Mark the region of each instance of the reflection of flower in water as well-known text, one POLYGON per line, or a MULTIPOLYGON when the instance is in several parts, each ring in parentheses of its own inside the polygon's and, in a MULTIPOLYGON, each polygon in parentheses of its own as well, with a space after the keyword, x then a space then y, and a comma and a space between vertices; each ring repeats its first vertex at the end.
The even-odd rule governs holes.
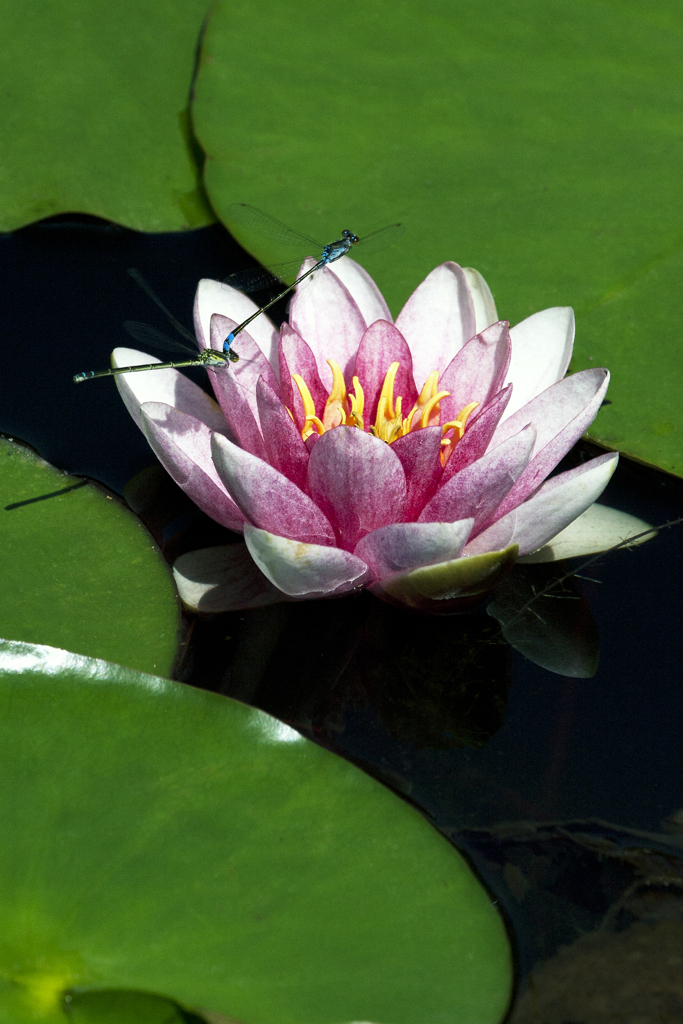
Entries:
POLYGON ((441 618, 395 607, 362 593, 334 602, 288 603, 246 611, 221 625, 222 616, 202 619, 197 640, 204 656, 193 666, 193 648, 189 653, 188 670, 180 673, 184 681, 219 689, 225 694, 261 708, 330 747, 347 753, 344 738, 349 723, 362 719, 381 743, 388 732, 394 742, 417 749, 481 748, 503 724, 510 679, 510 648, 493 620, 483 612, 454 616, 445 624, 441 618), (218 675, 207 679, 207 663, 215 665, 218 675), (207 642, 214 649, 207 657, 207 642), (306 637, 303 657, 301 636, 306 637), (228 630, 231 641, 223 642, 228 630))
POLYGON ((572 575, 564 579, 563 566, 551 564, 517 565, 496 590, 487 610, 499 623, 503 634, 510 644, 531 661, 560 675, 578 678, 591 678, 597 670, 599 654, 599 637, 588 602, 578 581, 572 575))
MULTIPOLYGON (((608 453, 549 480, 545 479, 595 417, 608 385, 608 371, 591 368, 564 379, 573 344, 572 310, 560 307, 536 313, 511 330, 498 318, 488 287, 478 273, 447 263, 435 269, 409 299, 394 325, 380 292, 363 269, 347 258, 320 272, 311 296, 303 289, 292 301, 291 317, 279 336, 263 314, 239 338, 240 363, 210 372, 219 405, 187 379, 171 369, 116 378, 124 400, 166 469, 201 508, 223 525, 243 533, 247 547, 206 550, 184 556, 175 567, 181 595, 190 607, 213 610, 341 594, 366 587, 387 600, 429 610, 446 611, 491 589, 508 571, 518 554, 554 558, 553 538, 563 537, 563 555, 584 536, 571 528, 605 488, 618 458, 608 453)), ((220 347, 229 330, 256 308, 245 296, 213 281, 200 282, 194 315, 200 347, 220 347)), ((151 357, 117 349, 115 364, 149 361, 151 357)))
MULTIPOLYGON (((366 593, 333 602, 285 603, 232 615, 201 619, 196 643, 203 653, 193 668, 194 646, 189 651, 188 671, 180 673, 184 681, 213 688, 261 708, 319 741, 348 755, 345 737, 349 723, 362 720, 382 745, 387 732, 394 743, 414 749, 482 748, 503 724, 511 675, 511 647, 494 619, 481 610, 445 619, 375 601, 366 593), (206 675, 211 664, 216 675, 206 675)), ((566 585, 567 600, 550 602, 554 616, 543 623, 531 615, 531 624, 523 620, 518 647, 527 656, 562 674, 591 675, 597 659, 597 636, 591 614, 575 580, 566 585)), ((522 585, 516 567, 501 587, 506 610, 511 613, 528 594, 530 580, 537 588, 549 581, 549 566, 523 566, 522 585)), ((376 774, 380 766, 372 759, 365 767, 376 774)), ((401 788, 397 776, 389 784, 401 788)))
POLYGON ((433 617, 416 619, 411 613, 376 603, 368 618, 364 646, 355 654, 353 675, 355 692, 369 701, 389 733, 396 739, 417 749, 449 749, 466 746, 478 749, 503 725, 510 681, 510 648, 498 634, 496 624, 482 614, 460 616, 450 620, 446 630, 442 621, 433 617))
POLYGON ((567 676, 592 676, 597 663, 598 639, 590 608, 576 580, 562 582, 562 599, 540 604, 542 616, 522 615, 514 633, 507 639, 498 625, 522 607, 529 593, 538 592, 558 577, 564 566, 516 565, 495 596, 493 618, 483 610, 444 618, 374 601, 369 595, 351 595, 343 601, 293 602, 248 610, 224 623, 219 615, 214 631, 205 619, 198 641, 205 653, 196 667, 183 674, 182 680, 217 689, 262 709, 336 749, 350 721, 359 715, 373 731, 418 750, 449 750, 466 746, 478 750, 503 726, 511 677, 511 646, 548 670, 567 676), (215 676, 207 676, 207 665, 214 665, 215 676))

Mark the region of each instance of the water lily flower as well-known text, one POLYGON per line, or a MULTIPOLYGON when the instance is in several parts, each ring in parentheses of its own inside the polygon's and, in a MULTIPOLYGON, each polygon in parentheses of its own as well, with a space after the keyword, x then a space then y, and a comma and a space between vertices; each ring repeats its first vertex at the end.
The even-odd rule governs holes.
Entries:
MULTIPOLYGON (((544 309, 512 328, 499 319, 490 290, 479 273, 448 262, 432 271, 407 301, 395 323, 375 283, 361 266, 346 257, 318 272, 313 288, 301 288, 292 300, 289 320, 279 333, 264 313, 234 341, 241 361, 208 371, 217 402, 175 369, 141 372, 115 378, 125 404, 169 474, 210 517, 243 536, 245 541, 190 553, 179 558, 174 570, 182 598, 192 608, 216 610, 339 595, 366 588, 387 601, 433 611, 451 611, 493 589, 519 557, 549 559, 575 553, 606 547, 630 528, 619 516, 605 526, 605 506, 596 532, 590 511, 615 469, 618 455, 609 453, 548 479, 550 473, 593 421, 610 381, 607 369, 587 369, 566 378, 575 327, 571 308, 544 309)), ((221 348, 226 335, 257 308, 248 297, 214 280, 200 281, 193 314, 199 347, 221 348)), ((112 357, 115 367, 155 361, 149 354, 118 348, 112 357)))

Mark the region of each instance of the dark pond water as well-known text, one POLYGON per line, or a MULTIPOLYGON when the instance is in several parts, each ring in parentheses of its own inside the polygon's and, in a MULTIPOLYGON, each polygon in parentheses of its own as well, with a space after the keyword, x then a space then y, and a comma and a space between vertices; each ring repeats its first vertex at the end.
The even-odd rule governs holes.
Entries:
MULTIPOLYGON (((193 621, 178 678, 261 706, 378 777, 411 801, 469 856, 506 915, 516 948, 521 982, 514 1022, 558 1023, 683 1021, 683 640, 682 617, 683 535, 676 525, 639 548, 604 555, 562 588, 536 605, 546 616, 567 616, 563 629, 588 646, 599 641, 601 663, 592 679, 570 678, 541 669, 509 646, 485 608, 443 620, 397 611, 367 595, 331 602, 281 606, 193 621)), ((74 386, 73 372, 107 367, 112 347, 129 343, 121 324, 131 318, 167 330, 163 317, 126 273, 134 265, 149 280, 176 316, 190 329, 193 294, 199 277, 221 278, 252 263, 221 227, 174 235, 141 235, 87 218, 61 217, 0 238, 3 338, 0 431, 32 444, 46 460, 70 472, 90 476, 127 498, 149 527, 170 561, 186 550, 227 542, 231 536, 196 510, 159 468, 110 381, 74 386)), ((623 459, 601 501, 661 525, 683 516, 683 481, 623 459)), ((540 589, 548 582, 548 568, 532 567, 519 586, 540 589)), ((567 459, 566 466, 597 453, 596 447, 581 441, 567 459)))

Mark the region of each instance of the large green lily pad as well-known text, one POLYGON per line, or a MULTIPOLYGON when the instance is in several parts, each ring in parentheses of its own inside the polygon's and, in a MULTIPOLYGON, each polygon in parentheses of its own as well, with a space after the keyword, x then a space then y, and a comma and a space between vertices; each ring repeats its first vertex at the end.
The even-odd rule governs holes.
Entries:
POLYGON ((197 40, 207 5, 206 0, 177 0, 165 4, 156 0, 24 0, 1 0, 0 5, 3 43, 0 73, 3 113, 0 123, 0 230, 10 230, 32 221, 66 211, 88 212, 143 231, 166 231, 198 226, 213 221, 200 185, 198 160, 192 144, 187 108, 197 40))
MULTIPOLYGON (((218 695, 49 648, 4 642, 0 643, 0 804, 5 840, 0 845, 0 1020, 65 1024, 64 999, 86 990, 132 990, 170 998, 189 1010, 218 1014, 243 1024, 341 1024, 368 1020, 385 1024, 497 1024, 505 1011, 510 989, 510 950, 503 925, 490 899, 461 856, 415 810, 365 774, 264 713, 218 695)), ((98 1008, 91 1003, 83 1019, 96 1024, 98 1008)))
MULTIPOLYGON (((578 341, 573 369, 606 364, 613 373, 609 405, 600 412, 590 436, 668 470, 683 473, 683 414, 680 401, 682 359, 677 310, 683 229, 680 107, 683 97, 680 57, 683 35, 679 4, 665 0, 646 7, 631 0, 501 4, 498 0, 432 3, 352 0, 333 5, 307 0, 294 4, 240 4, 216 0, 204 42, 193 110, 195 128, 208 157, 204 177, 214 207, 230 226, 229 204, 249 202, 325 242, 347 226, 361 233, 400 219, 408 226, 403 244, 367 261, 395 312, 428 271, 446 258, 481 269, 493 289, 500 315, 515 322, 548 305, 571 304, 578 313, 578 341)), ((268 259, 268 245, 244 238, 258 256, 268 259)))
POLYGON ((99 488, 55 469, 27 448, 0 437, 0 546, 2 550, 2 586, 0 590, 0 627, 6 638, 48 644, 165 675, 171 672, 178 644, 179 612, 176 592, 168 567, 145 528, 122 504, 99 488))

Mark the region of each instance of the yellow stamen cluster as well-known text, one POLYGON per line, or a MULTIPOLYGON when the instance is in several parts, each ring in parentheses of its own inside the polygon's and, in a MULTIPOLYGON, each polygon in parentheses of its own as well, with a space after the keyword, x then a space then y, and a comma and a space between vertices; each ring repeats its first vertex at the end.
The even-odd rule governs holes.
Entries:
MULTIPOLYGON (((428 377, 414 406, 406 417, 402 417, 402 396, 394 397, 394 386, 400 363, 393 361, 385 377, 379 399, 375 422, 368 427, 372 434, 389 444, 413 430, 439 424, 439 402, 451 392, 438 390, 439 372, 434 370, 428 377)), ((299 374, 291 375, 301 396, 305 419, 301 434, 304 441, 315 431, 320 435, 336 426, 345 425, 355 426, 364 431, 364 392, 357 375, 352 378, 353 393, 348 394, 341 369, 333 360, 327 360, 333 375, 332 389, 326 402, 322 420, 316 414, 314 403, 307 385, 299 374)), ((456 420, 450 421, 442 426, 442 461, 463 436, 468 418, 479 403, 473 401, 459 412, 456 420), (444 436, 453 430, 453 437, 444 436)))
POLYGON ((396 375, 400 364, 394 361, 387 372, 379 398, 375 422, 369 429, 373 435, 389 443, 403 435, 402 398, 398 397, 394 403, 394 387, 396 375))
POLYGON ((442 431, 443 437, 441 443, 443 446, 447 446, 460 440, 464 434, 466 422, 473 411, 480 404, 472 401, 459 412, 457 420, 449 421, 442 426, 442 431), (445 434, 451 430, 454 431, 453 438, 446 438, 445 434))
POLYGON ((307 386, 299 374, 293 374, 292 378, 296 384, 300 394, 304 410, 305 421, 301 433, 304 442, 314 431, 321 435, 326 431, 336 426, 345 425, 357 426, 364 431, 364 393, 358 377, 354 376, 352 381, 355 394, 347 395, 345 382, 340 367, 332 360, 327 360, 333 372, 333 385, 326 403, 322 420, 316 415, 314 402, 307 386))

